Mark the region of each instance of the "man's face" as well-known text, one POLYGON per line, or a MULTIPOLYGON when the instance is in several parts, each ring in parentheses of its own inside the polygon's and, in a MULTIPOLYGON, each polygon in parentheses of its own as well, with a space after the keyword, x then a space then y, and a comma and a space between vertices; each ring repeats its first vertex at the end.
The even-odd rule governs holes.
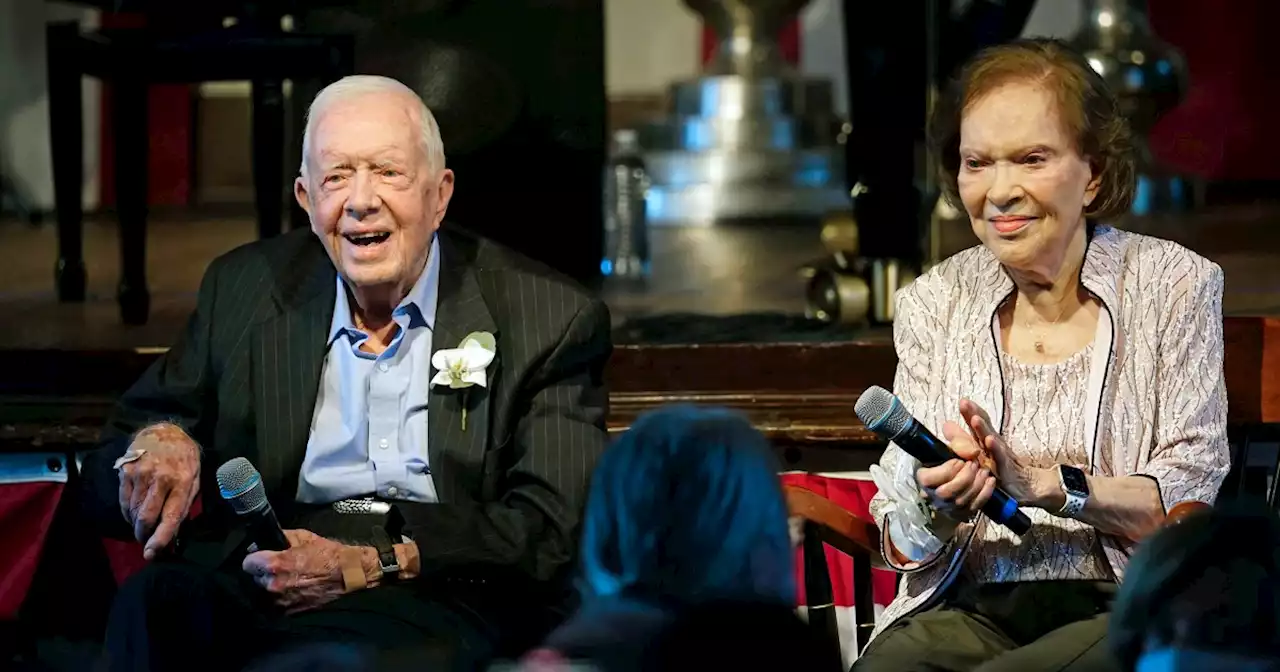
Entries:
POLYGON ((306 174, 295 181, 295 194, 300 205, 308 212, 313 232, 324 244, 338 271, 354 289, 384 288, 403 293, 416 281, 424 266, 431 239, 443 219, 453 190, 453 173, 447 169, 431 170, 422 143, 416 102, 405 94, 373 93, 335 102, 325 109, 312 128, 306 174))

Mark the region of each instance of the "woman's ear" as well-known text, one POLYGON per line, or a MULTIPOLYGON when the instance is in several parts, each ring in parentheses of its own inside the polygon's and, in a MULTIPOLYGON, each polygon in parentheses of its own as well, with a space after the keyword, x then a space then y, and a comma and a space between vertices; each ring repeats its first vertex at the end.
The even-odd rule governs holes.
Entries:
POLYGON ((1086 186, 1083 201, 1085 208, 1091 207, 1092 203, 1096 200, 1101 185, 1103 170, 1091 160, 1088 162, 1091 172, 1091 176, 1089 181, 1086 186))

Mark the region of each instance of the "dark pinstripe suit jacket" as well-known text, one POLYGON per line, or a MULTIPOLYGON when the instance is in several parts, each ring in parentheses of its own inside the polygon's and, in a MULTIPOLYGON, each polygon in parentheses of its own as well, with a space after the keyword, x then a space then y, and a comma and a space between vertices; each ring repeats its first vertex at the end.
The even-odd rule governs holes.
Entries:
MULTIPOLYGON (((434 348, 453 347, 470 331, 489 331, 497 338, 497 357, 488 370, 489 388, 474 388, 466 395, 441 387, 433 388, 428 404, 429 459, 439 498, 438 504, 401 503, 408 532, 419 545, 425 576, 497 565, 543 581, 554 576, 572 559, 587 479, 606 443, 607 396, 602 373, 611 352, 608 308, 565 279, 515 253, 446 225, 439 231, 441 267, 434 348), (467 430, 461 430, 462 404, 467 403, 467 430)), ((95 517, 122 537, 130 536, 117 507, 118 480, 111 463, 124 452, 132 434, 149 423, 176 420, 203 446, 202 491, 204 514, 184 526, 184 537, 215 540, 230 530, 231 517, 214 481, 217 465, 241 455, 257 466, 283 525, 299 510, 293 502, 309 434, 335 298, 335 271, 320 242, 307 230, 243 246, 213 261, 203 280, 195 312, 178 342, 118 402, 99 449, 86 458, 83 468, 95 517)))

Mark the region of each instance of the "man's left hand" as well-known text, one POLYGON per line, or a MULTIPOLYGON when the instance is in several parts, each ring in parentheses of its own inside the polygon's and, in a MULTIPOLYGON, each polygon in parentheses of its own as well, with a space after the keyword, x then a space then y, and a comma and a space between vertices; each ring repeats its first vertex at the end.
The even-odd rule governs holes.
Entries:
POLYGON ((324 538, 307 530, 284 530, 291 547, 283 551, 258 551, 245 556, 241 569, 253 576, 255 582, 273 595, 277 603, 291 613, 313 609, 334 600, 345 592, 341 563, 346 545, 324 538))

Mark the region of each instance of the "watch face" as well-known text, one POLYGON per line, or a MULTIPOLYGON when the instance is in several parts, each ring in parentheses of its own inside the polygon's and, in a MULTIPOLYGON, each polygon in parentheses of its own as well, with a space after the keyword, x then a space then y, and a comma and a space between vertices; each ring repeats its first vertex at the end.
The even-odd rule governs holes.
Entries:
POLYGON ((1065 489, 1071 492, 1084 494, 1088 494, 1088 486, 1086 477, 1083 471, 1075 467, 1061 466, 1060 471, 1065 489))

